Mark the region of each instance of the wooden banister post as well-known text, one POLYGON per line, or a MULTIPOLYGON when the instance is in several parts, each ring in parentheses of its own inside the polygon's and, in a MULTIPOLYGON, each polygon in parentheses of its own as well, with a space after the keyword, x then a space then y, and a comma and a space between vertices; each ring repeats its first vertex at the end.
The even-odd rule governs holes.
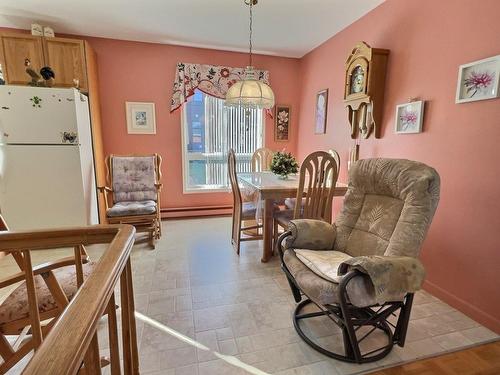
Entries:
POLYGON ((133 375, 139 375, 139 363, 137 341, 136 323, 135 316, 135 305, 133 289, 133 283, 131 262, 129 257, 126 264, 125 271, 127 274, 128 291, 129 311, 129 321, 131 340, 131 352, 133 367, 133 375))
POLYGON ((108 331, 110 352, 111 368, 111 375, 121 375, 120 362, 120 358, 117 325, 116 306, 114 292, 110 298, 107 311, 108 315, 108 331))
POLYGON ((29 310, 29 314, 31 323, 32 337, 34 350, 36 351, 41 344, 43 339, 40 321, 39 311, 34 278, 31 257, 29 249, 28 250, 23 251, 23 263, 24 271, 26 278, 26 285, 28 297, 29 310))

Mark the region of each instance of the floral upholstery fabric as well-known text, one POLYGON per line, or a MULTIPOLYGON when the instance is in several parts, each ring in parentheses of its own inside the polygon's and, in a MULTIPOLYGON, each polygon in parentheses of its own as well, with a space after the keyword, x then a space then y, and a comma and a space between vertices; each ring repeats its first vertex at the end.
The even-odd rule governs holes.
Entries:
POLYGON ((155 156, 144 156, 140 157, 130 156, 113 156, 112 161, 112 174, 114 198, 114 202, 133 201, 142 201, 151 200, 156 201, 157 197, 157 190, 155 186, 155 156))
POLYGON ((404 256, 361 256, 345 260, 338 268, 338 276, 343 275, 352 270, 357 270, 369 276, 375 290, 375 297, 378 303, 382 304, 387 301, 398 300, 397 296, 403 296, 407 293, 413 293, 420 289, 425 276, 425 271, 423 266, 420 261, 416 258, 404 256))
POLYGON ((349 172, 349 183, 343 207, 336 221, 337 235, 334 248, 339 251, 344 251, 352 256, 365 255, 392 255, 417 257, 421 246, 431 222, 439 200, 440 179, 436 171, 424 164, 413 161, 398 159, 364 159, 353 164, 349 172))
POLYGON ((156 202, 152 200, 147 200, 145 201, 125 201, 119 202, 114 205, 106 212, 108 217, 116 217, 138 215, 147 215, 152 214, 156 212, 156 202))
POLYGON ((254 202, 243 202, 242 205, 242 218, 246 220, 255 220, 256 212, 256 206, 254 202))
MULTIPOLYGON (((177 63, 176 72, 173 88, 170 112, 174 111, 187 101, 188 98, 193 95, 196 89, 198 89, 216 98, 225 99, 228 89, 236 82, 243 79, 245 75, 245 69, 222 66, 182 63, 177 63)), ((267 84, 269 83, 269 72, 264 70, 255 70, 257 79, 262 81, 267 84)))
MULTIPOLYGON (((0 332, 2 332, 2 324, 5 323, 27 318, 29 317, 29 308, 27 294, 26 283, 22 282, 4 301, 0 306, 0 332)), ((68 299, 71 300, 77 292, 77 286, 75 266, 67 266, 53 270, 54 274, 62 288, 68 299)), ((40 313, 49 311, 58 307, 56 302, 41 275, 35 275, 35 286, 38 302, 39 311, 40 313)), ((84 280, 90 275, 96 263, 91 262, 83 265, 84 280)))
POLYGON ((336 227, 330 224, 319 220, 305 219, 300 219, 296 220, 293 220, 289 223, 288 230, 291 231, 291 235, 287 237, 284 244, 285 248, 296 248, 316 250, 331 250, 333 247, 336 235, 336 227))
POLYGON ((330 295, 337 284, 318 276, 295 256, 291 256, 289 251, 294 249, 333 250, 345 253, 353 257, 343 262, 338 269, 340 276, 352 269, 360 271, 360 275, 352 279, 347 286, 348 297, 353 304, 360 307, 387 301, 401 300, 405 294, 419 289, 425 276, 424 268, 417 259, 421 246, 431 222, 439 200, 440 179, 436 171, 424 164, 408 160, 392 159, 364 159, 352 165, 349 175, 349 185, 342 210, 333 226, 320 221, 308 220, 293 220, 289 227, 292 233, 285 241, 288 256, 284 260, 287 268, 293 267, 298 277, 297 282, 309 297, 319 298, 325 295, 330 295), (323 282, 330 282, 333 286, 327 287, 323 282), (313 291, 314 285, 321 290, 313 291), (312 278, 320 280, 315 284, 312 278))
MULTIPOLYGON (((296 202, 296 198, 286 198, 284 202, 285 206, 289 209, 292 209, 292 211, 295 207, 296 202)), ((306 199, 307 198, 302 198, 302 206, 304 206, 306 199)))

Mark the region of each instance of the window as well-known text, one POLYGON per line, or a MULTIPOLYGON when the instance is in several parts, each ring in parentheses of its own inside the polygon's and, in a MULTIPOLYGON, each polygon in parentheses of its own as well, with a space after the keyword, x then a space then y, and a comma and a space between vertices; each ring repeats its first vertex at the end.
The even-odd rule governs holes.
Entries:
POLYGON ((263 117, 262 110, 254 109, 247 110, 240 108, 228 108, 224 106, 224 100, 207 95, 197 90, 183 107, 183 119, 182 123, 183 141, 183 183, 185 192, 193 192, 225 190, 229 189, 227 171, 227 152, 231 147, 235 150, 237 161, 237 171, 242 172, 251 172, 251 158, 254 151, 263 146, 263 117))

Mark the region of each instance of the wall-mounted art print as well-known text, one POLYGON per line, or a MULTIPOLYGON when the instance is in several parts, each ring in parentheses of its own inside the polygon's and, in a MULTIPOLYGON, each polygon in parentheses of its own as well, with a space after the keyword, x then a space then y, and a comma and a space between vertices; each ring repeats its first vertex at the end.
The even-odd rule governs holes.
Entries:
POLYGON ((462 65, 459 68, 456 96, 456 103, 461 103, 489 99, 500 97, 500 55, 462 65))
POLYGON ((289 141, 290 129, 291 114, 291 110, 290 106, 284 105, 276 105, 275 116, 274 141, 279 142, 284 142, 289 141))
POLYGON ((395 133, 402 134, 409 134, 420 133, 422 132, 422 128, 424 112, 424 101, 415 101, 399 105, 396 106, 396 112, 395 133))
POLYGON ((326 134, 327 115, 328 95, 328 89, 325 89, 318 92, 316 96, 315 108, 315 134, 326 134))
POLYGON ((126 102, 127 129, 129 134, 156 134, 155 109, 155 103, 139 102, 126 102))

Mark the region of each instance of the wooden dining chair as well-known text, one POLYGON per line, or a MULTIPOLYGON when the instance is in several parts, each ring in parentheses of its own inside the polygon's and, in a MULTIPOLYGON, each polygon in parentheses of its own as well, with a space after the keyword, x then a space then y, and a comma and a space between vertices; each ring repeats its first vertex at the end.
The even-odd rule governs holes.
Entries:
MULTIPOLYGON (((0 365, 0 374, 4 374, 30 352, 37 349, 71 299, 75 296, 84 279, 92 272, 94 265, 90 260, 84 247, 78 245, 74 250, 74 255, 38 265, 33 267, 29 251, 16 251, 8 252, 3 256, 12 256, 20 271, 12 275, 0 278, 0 289, 8 288, 13 290, 7 290, 8 295, 0 304, 0 357, 4 360, 0 365), (18 336, 14 342, 9 342, 6 336, 18 336)), ((0 231, 8 231, 8 226, 0 214, 0 231)))
MULTIPOLYGON (((332 149, 331 148, 328 152, 335 160, 337 167, 337 173, 340 173, 340 157, 337 151, 332 149)), ((294 210, 296 201, 296 198, 285 198, 284 203, 285 207, 288 209, 294 210)), ((304 204, 305 200, 305 198, 302 199, 302 204, 304 204)))
POLYGON ((257 224, 249 226, 243 227, 242 222, 256 219, 256 206, 254 202, 243 202, 239 185, 237 178, 236 167, 236 155, 233 149, 230 149, 228 153, 228 172, 233 198, 232 229, 232 244, 239 256, 240 250, 240 242, 245 241, 258 240, 262 239, 262 235, 258 234, 248 235, 249 231, 262 228, 262 224, 257 224), (241 235, 245 233, 245 237, 241 235))
POLYGON ((274 151, 268 148, 259 148, 253 153, 251 161, 252 171, 255 172, 269 171, 274 154, 274 151))
POLYGON ((338 176, 337 160, 330 152, 318 151, 307 156, 301 164, 299 175, 299 184, 293 209, 282 210, 274 214, 274 238, 277 239, 278 235, 279 227, 286 229, 291 219, 316 219, 331 222, 333 195, 338 176))

